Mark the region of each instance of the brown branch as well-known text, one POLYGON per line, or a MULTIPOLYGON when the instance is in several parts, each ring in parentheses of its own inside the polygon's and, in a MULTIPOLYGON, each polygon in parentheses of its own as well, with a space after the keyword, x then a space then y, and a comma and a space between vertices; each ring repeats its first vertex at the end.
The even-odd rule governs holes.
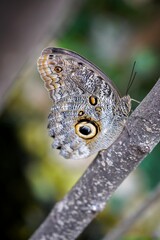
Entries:
POLYGON ((160 140, 160 79, 150 92, 129 118, 127 124, 119 138, 106 150, 101 151, 97 156, 77 183, 64 198, 64 199, 56 204, 47 218, 30 239, 31 240, 71 240, 76 239, 83 230, 99 212, 103 210, 107 201, 112 194, 122 182, 137 166, 156 145, 160 140))

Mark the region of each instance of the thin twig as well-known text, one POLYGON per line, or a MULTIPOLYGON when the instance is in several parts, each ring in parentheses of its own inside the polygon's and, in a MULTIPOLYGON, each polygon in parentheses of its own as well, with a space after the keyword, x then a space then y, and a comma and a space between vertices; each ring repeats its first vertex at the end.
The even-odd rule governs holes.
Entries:
POLYGON ((103 210, 108 199, 122 182, 138 165, 157 144, 160 140, 160 79, 156 84, 150 92, 129 118, 126 126, 117 140, 107 149, 100 152, 88 168, 84 174, 71 190, 64 198, 64 199, 57 203, 41 226, 39 227, 30 240, 75 240, 79 235, 98 213, 103 210))
POLYGON ((152 193, 151 192, 147 198, 137 210, 130 216, 123 221, 112 231, 107 234, 103 239, 104 240, 119 240, 131 227, 141 216, 149 207, 159 199, 160 199, 160 185, 158 185, 158 186, 152 193))

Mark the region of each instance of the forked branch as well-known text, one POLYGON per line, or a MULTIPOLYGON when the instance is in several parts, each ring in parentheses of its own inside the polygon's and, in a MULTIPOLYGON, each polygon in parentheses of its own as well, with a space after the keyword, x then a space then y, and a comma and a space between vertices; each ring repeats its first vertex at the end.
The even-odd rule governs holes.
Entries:
POLYGON ((159 79, 155 86, 131 115, 128 120, 125 128, 117 140, 107 149, 100 152, 88 168, 84 174, 67 195, 59 202, 55 206, 51 211, 49 215, 46 219, 29 240, 72 240, 76 238, 99 212, 102 211, 105 206, 107 201, 112 194, 122 182, 152 150, 160 141, 160 81, 159 79))

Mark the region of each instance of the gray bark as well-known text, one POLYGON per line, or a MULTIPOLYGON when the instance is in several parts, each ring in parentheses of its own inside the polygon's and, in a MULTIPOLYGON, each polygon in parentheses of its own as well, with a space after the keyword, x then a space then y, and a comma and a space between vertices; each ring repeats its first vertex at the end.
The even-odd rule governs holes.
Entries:
POLYGON ((99 212, 103 210, 109 198, 122 182, 152 150, 160 140, 160 79, 150 92, 131 115, 128 120, 125 128, 117 140, 107 149, 100 152, 77 183, 65 197, 59 202, 55 206, 51 211, 49 215, 46 219, 29 240, 71 240, 76 239, 83 230, 99 212))

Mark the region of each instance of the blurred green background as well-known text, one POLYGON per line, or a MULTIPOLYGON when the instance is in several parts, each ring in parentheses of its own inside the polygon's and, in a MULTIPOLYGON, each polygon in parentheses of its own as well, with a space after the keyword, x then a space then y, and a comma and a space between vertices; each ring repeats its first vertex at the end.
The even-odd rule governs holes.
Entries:
MULTIPOLYGON (((9 90, 6 101, 0 116, 1 184, 1 209, 2 225, 1 240, 23 240, 28 238, 45 218, 54 204, 63 197, 81 176, 93 158, 73 161, 61 158, 55 150, 51 149, 52 139, 49 138, 47 130, 47 117, 52 103, 37 72, 36 62, 29 58, 27 63, 23 67, 9 90)), ((49 28, 48 40, 42 43, 43 47, 52 46, 66 48, 77 52, 85 57, 102 69, 115 83, 122 95, 125 94, 134 60, 136 63, 137 76, 129 92, 131 97, 140 101, 146 96, 157 80, 160 74, 159 68, 160 52, 160 2, 153 0, 98 0, 85 0, 78 11, 74 12, 74 8, 77 1, 73 2, 73 8, 68 17, 69 23, 63 28, 59 29, 58 34, 51 37, 53 28, 49 28)), ((99 240, 110 230, 141 203, 147 194, 157 186, 160 181, 160 143, 130 176, 126 179, 113 196, 106 208, 86 229, 78 239, 83 240, 99 240)), ((160 203, 157 203, 145 213, 127 233, 123 239, 127 240, 160 239, 160 203)), ((34 57, 38 58, 40 54, 35 52, 34 57)), ((134 102, 132 109, 138 106, 134 102)))

